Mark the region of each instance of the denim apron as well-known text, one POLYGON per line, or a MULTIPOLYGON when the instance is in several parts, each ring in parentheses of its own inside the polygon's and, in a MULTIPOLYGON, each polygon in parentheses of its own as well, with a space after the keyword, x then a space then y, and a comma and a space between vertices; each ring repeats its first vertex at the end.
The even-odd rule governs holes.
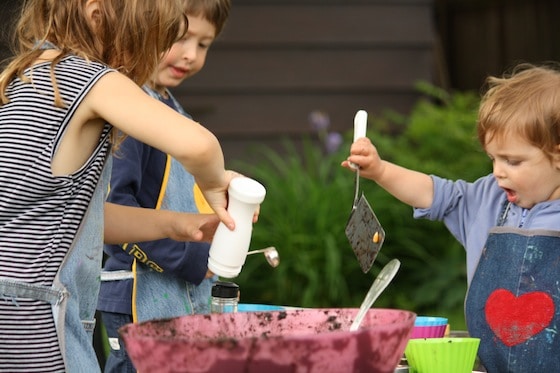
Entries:
MULTIPOLYGON (((159 318, 168 318, 191 314, 209 313, 211 288, 216 278, 204 279, 198 286, 172 276, 169 276, 135 260, 133 267, 134 281, 132 305, 133 309, 133 321, 138 322, 159 318)), ((182 165, 173 158, 168 156, 169 171, 166 185, 164 185, 164 194, 158 208, 186 212, 197 212, 204 209, 201 194, 196 193, 194 177, 185 171, 182 165), (193 198, 185 198, 185 193, 192 193, 193 198)))
POLYGON ((471 336, 481 339, 478 355, 481 362, 489 373, 500 372, 524 373, 533 372, 560 372, 560 339, 558 335, 560 324, 560 231, 530 230, 501 226, 507 213, 506 207, 497 227, 491 229, 466 297, 465 311, 468 330, 471 336))
POLYGON ((74 247, 65 259, 54 281, 55 286, 62 286, 67 283, 66 289, 71 295, 67 300, 66 309, 59 312, 65 313, 63 350, 65 358, 66 372, 82 372, 87 373, 100 371, 99 364, 93 346, 93 333, 96 323, 95 314, 100 283, 100 271, 102 267, 104 226, 103 206, 106 198, 111 170, 111 156, 109 156, 83 222, 77 234, 74 247))

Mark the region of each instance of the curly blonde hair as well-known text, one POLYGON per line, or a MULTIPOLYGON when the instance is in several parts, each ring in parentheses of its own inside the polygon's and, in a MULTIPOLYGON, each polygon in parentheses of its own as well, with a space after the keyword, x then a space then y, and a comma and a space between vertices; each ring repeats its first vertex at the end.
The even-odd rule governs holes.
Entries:
POLYGON ((551 160, 554 154, 558 154, 558 146, 560 142, 560 70, 557 64, 552 63, 540 66, 529 64, 521 64, 515 67, 512 72, 501 77, 490 77, 486 79, 488 89, 482 98, 478 116, 477 131, 478 140, 484 147, 489 140, 496 139, 507 142, 507 135, 519 135, 534 146, 539 147, 551 160))

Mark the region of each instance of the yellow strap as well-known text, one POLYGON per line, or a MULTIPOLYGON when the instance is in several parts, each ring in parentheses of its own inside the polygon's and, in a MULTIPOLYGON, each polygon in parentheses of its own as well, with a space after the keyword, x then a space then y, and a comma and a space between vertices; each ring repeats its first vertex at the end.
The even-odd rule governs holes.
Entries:
POLYGON ((160 209, 165 195, 166 188, 169 178, 171 166, 171 157, 168 153, 166 157, 166 162, 162 183, 160 188, 160 192, 158 198, 155 208, 156 209, 160 209))
POLYGON ((194 188, 193 192, 195 203, 199 212, 205 214, 205 213, 209 214, 214 213, 213 209, 210 206, 204 197, 201 190, 197 184, 195 184, 193 190, 194 188))
POLYGON ((136 302, 137 294, 137 263, 136 259, 134 259, 132 267, 133 277, 133 281, 132 302, 132 319, 134 323, 138 322, 138 318, 136 302))

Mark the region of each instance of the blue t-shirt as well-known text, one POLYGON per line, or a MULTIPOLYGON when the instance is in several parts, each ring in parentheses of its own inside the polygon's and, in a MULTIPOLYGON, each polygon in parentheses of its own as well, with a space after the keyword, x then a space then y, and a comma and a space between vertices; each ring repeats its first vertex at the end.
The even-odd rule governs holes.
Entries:
MULTIPOLYGON (((434 186, 434 199, 431 207, 424 209, 414 209, 414 217, 443 222, 456 239, 463 245, 467 254, 467 271, 468 283, 470 284, 488 236, 489 230, 498 225, 498 221, 504 209, 504 205, 507 201, 505 192, 499 187, 494 176, 490 174, 471 183, 463 180, 452 181, 432 175, 434 186)), ((514 204, 510 205, 506 218, 501 225, 512 227, 522 227, 528 229, 543 229, 560 231, 560 199, 538 203, 528 211, 514 204)))

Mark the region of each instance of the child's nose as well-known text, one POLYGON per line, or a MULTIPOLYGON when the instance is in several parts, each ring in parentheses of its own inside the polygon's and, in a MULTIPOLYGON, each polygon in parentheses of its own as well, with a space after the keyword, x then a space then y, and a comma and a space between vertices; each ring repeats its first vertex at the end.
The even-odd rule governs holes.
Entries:
POLYGON ((497 178, 503 178, 505 177, 505 173, 502 167, 501 168, 498 162, 494 162, 493 167, 493 175, 497 178))
POLYGON ((195 45, 191 45, 191 43, 188 43, 184 48, 183 53, 183 57, 184 59, 192 61, 196 59, 197 55, 197 49, 195 45))

